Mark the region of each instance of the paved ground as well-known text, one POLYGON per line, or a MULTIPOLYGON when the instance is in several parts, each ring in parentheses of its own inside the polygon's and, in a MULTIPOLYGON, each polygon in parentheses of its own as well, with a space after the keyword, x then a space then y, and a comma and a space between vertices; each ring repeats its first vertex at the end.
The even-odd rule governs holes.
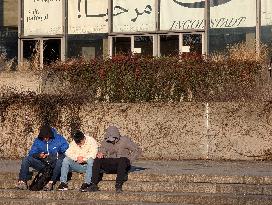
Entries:
MULTIPOLYGON (((199 174, 210 175, 247 176, 247 175, 254 176, 272 176, 272 162, 252 161, 226 161, 192 160, 185 160, 183 161, 137 161, 135 164, 134 162, 132 171, 143 172, 158 174, 169 174, 167 175, 176 174, 199 174)), ((20 160, 0 160, 0 172, 13 172, 17 173, 20 168, 20 160)))

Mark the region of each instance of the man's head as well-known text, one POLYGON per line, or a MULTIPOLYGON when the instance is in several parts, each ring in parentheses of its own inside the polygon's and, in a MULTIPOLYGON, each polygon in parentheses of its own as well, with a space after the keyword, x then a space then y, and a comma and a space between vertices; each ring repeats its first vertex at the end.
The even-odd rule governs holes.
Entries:
POLYGON ((104 137, 104 140, 105 138, 106 142, 111 143, 113 143, 113 144, 119 141, 120 137, 120 134, 118 128, 114 126, 109 126, 106 130, 104 137))
POLYGON ((83 145, 85 141, 85 137, 83 133, 80 131, 78 129, 75 133, 74 132, 73 139, 77 145, 82 146, 83 145))
POLYGON ((50 126, 46 124, 47 125, 43 125, 40 129, 40 131, 38 137, 41 141, 42 140, 48 141, 54 137, 53 131, 52 130, 50 126))

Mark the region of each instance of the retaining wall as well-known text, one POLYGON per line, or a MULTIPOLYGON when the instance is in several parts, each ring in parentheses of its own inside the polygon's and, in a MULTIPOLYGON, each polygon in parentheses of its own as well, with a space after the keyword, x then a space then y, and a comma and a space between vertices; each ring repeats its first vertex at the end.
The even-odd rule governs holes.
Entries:
MULTIPOLYGON (((269 158, 272 145, 272 103, 268 102, 219 102, 201 103, 185 102, 183 103, 162 103, 120 104, 99 103, 87 104, 82 106, 77 110, 76 115, 81 123, 81 129, 86 133, 94 137, 100 142, 103 138, 104 129, 109 125, 114 124, 120 128, 121 134, 129 136, 143 149, 143 159, 164 159, 168 160, 177 159, 248 160, 269 158)), ((1 158, 19 158, 24 156, 31 145, 34 138, 38 133, 39 121, 39 117, 35 107, 25 104, 11 104, 0 116, 0 154, 1 158)), ((70 140, 71 120, 75 115, 69 108, 64 106, 58 109, 57 130, 70 140)), ((26 83, 35 82, 28 89, 39 90, 39 77, 35 80, 26 80, 26 83)))

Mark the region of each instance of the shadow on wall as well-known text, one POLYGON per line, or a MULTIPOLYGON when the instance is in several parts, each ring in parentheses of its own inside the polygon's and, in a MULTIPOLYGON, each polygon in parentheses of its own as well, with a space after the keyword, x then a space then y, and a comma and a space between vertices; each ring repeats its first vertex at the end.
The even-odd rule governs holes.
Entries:
POLYGON ((3 21, 4 17, 3 18, 4 13, 3 4, 3 0, 1 0, 0 3, 0 27, 4 26, 3 25, 3 21))

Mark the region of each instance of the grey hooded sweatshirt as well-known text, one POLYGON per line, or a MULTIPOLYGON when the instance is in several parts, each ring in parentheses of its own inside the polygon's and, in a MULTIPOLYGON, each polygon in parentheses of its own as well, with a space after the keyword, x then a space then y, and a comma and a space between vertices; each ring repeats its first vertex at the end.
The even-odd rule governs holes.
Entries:
POLYGON ((116 158, 125 157, 129 159, 132 162, 137 159, 140 155, 141 154, 141 150, 139 146, 133 142, 132 142, 130 138, 126 136, 121 136, 117 127, 113 126, 109 126, 106 130, 104 137, 104 139, 101 144, 100 151, 104 154, 106 158, 116 158))

